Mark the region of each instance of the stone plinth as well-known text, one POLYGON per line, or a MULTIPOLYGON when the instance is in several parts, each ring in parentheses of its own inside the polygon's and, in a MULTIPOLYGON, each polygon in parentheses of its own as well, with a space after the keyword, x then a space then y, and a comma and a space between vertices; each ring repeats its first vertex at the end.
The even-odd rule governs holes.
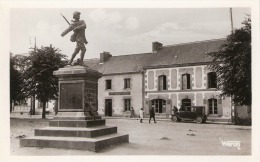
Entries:
POLYGON ((111 126, 106 126, 104 125, 102 126, 90 128, 77 128, 59 127, 48 127, 39 129, 35 129, 35 136, 51 136, 68 137, 83 137, 92 138, 100 136, 112 134, 117 133, 117 127, 111 126))
POLYGON ((111 126, 105 126, 105 119, 89 120, 66 120, 60 119, 62 120, 53 120, 49 122, 50 126, 45 128, 35 129, 35 136, 31 137, 27 137, 20 140, 20 147, 40 147, 57 148, 76 149, 83 150, 98 151, 101 149, 108 147, 112 145, 116 145, 122 143, 129 143, 129 134, 121 134, 117 133, 117 127, 111 126))
POLYGON ((49 121, 49 127, 38 129, 35 130, 35 137, 27 137, 20 140, 20 147, 45 147, 58 148, 75 149, 97 151, 108 146, 115 145, 122 143, 129 143, 129 134, 121 134, 117 133, 117 127, 109 126, 105 126, 105 119, 101 119, 101 116, 98 116, 97 111, 97 85, 98 79, 101 75, 97 72, 87 67, 79 66, 67 66, 69 67, 61 68, 53 74, 59 78, 59 96, 58 116, 55 116, 53 120, 49 121))
POLYGON ((124 143, 129 143, 129 134, 121 134, 117 133, 117 127, 111 126, 105 126, 105 120, 100 118, 94 120, 89 117, 82 117, 77 119, 69 117, 55 117, 53 120, 49 121, 49 127, 37 129, 36 128, 34 134, 36 135, 32 137, 27 137, 20 140, 20 147, 38 147, 59 148, 74 149, 95 151, 99 151, 99 150, 110 146, 119 144, 124 143))
POLYGON ((104 148, 112 145, 116 145, 121 143, 125 143, 129 141, 129 139, 128 135, 124 135, 116 133, 117 134, 111 134, 98 137, 94 138, 90 138, 82 137, 78 138, 72 137, 61 137, 41 136, 36 136, 28 138, 22 139, 20 141, 20 146, 23 147, 39 147, 58 148, 69 149, 84 150, 95 151, 96 152, 104 148))
POLYGON ((82 66, 65 66, 67 67, 61 68, 53 73, 59 80, 59 97, 58 112, 58 116, 72 116, 76 117, 89 116, 97 115, 97 88, 98 90, 97 84, 98 80, 101 76, 100 73, 88 67, 82 66))
POLYGON ((91 127, 105 125, 105 119, 101 119, 97 120, 54 120, 49 122, 49 126, 54 127, 91 127))

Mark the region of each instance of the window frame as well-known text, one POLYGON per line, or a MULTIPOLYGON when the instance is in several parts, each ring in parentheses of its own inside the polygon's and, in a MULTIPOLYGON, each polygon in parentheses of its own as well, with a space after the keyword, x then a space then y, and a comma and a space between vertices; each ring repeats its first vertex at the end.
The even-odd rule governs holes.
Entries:
POLYGON ((124 81, 124 89, 130 89, 131 87, 131 79, 129 78, 125 78, 124 81))
POLYGON ((218 103, 217 99, 213 98, 209 98, 211 99, 208 99, 208 104, 209 114, 212 115, 218 115, 218 103))
POLYGON ((217 88, 217 77, 216 72, 209 72, 208 74, 207 72, 207 77, 208 81, 207 79, 207 85, 208 89, 215 88, 217 88))
POLYGON ((126 98, 125 100, 124 98, 124 111, 130 111, 131 105, 131 99, 130 98, 126 98))
POLYGON ((182 75, 182 90, 190 90, 191 88, 191 75, 187 73, 183 74, 182 75), (186 76, 186 83, 184 82, 185 80, 184 81, 185 78, 186 76))
POLYGON ((111 79, 107 79, 106 81, 105 79, 105 89, 108 90, 112 89, 112 80, 111 79), (110 83, 110 84, 107 83, 111 82, 110 83), (110 86, 111 87, 108 86, 109 84, 110 86))
POLYGON ((159 91, 163 91, 167 90, 168 86, 167 88, 167 76, 165 75, 162 75, 158 76, 158 89, 159 91))

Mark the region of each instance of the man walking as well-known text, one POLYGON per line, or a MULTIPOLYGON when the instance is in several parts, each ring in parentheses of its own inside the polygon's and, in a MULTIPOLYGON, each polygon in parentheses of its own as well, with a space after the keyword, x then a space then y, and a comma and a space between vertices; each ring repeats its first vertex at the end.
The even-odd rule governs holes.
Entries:
POLYGON ((155 118, 155 112, 153 106, 149 111, 150 116, 149 123, 150 123, 152 117, 154 121, 154 123, 156 123, 155 118))
POLYGON ((130 118, 134 118, 134 110, 132 106, 130 109, 131 114, 130 118))

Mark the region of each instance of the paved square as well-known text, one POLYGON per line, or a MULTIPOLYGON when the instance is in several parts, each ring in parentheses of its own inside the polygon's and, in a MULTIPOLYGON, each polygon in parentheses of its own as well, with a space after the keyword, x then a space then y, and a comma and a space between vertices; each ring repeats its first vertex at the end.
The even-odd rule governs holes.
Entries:
POLYGON ((187 123, 173 123, 169 121, 157 121, 157 123, 152 122, 149 124, 147 119, 144 120, 144 123, 140 123, 139 120, 119 119, 106 119, 107 125, 118 126, 118 133, 125 133, 129 134, 129 139, 130 143, 110 147, 97 153, 88 151, 45 148, 35 148, 19 147, 19 136, 22 137, 22 135, 29 136, 34 136, 34 129, 48 126, 48 120, 38 119, 11 119, 11 155, 24 155, 51 156, 56 155, 60 156, 69 155, 251 155, 251 126, 243 126, 209 123, 205 124, 187 123), (228 141, 236 141, 240 142, 240 151, 236 145, 223 144, 228 141))

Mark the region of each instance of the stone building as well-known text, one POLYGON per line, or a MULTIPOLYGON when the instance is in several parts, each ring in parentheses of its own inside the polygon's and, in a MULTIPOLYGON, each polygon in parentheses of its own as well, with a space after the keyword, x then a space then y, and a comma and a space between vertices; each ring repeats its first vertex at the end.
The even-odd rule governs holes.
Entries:
POLYGON ((174 105, 178 108, 182 106, 205 106, 207 115, 213 118, 224 118, 231 119, 232 106, 230 97, 222 98, 219 96, 220 92, 216 90, 217 85, 216 80, 216 73, 210 70, 208 66, 213 59, 206 57, 206 53, 214 51, 224 42, 224 39, 218 39, 212 40, 165 46, 158 42, 153 42, 152 47, 152 52, 148 53, 137 54, 116 56, 112 56, 109 52, 100 53, 100 59, 92 60, 86 60, 85 64, 99 71, 103 75, 98 82, 98 102, 99 114, 107 116, 128 116, 130 107, 133 107, 137 115, 142 106, 145 110, 147 116, 149 113, 149 107, 154 107, 157 115, 168 118, 174 105))
POLYGON ((144 78, 143 71, 143 66, 146 65, 146 62, 150 54, 127 55, 119 56, 111 56, 109 53, 105 52, 101 54, 99 68, 99 72, 103 74, 103 77, 100 78, 98 82, 98 101, 99 113, 108 116, 130 116, 130 107, 133 107, 136 116, 138 116, 139 109, 143 107, 143 97, 144 89, 143 82, 144 78))
POLYGON ((178 108, 182 106, 205 106, 208 117, 219 118, 231 118, 231 110, 232 106, 230 97, 222 98, 219 96, 221 91, 217 91, 216 73, 210 70, 208 67, 212 59, 204 55, 209 52, 216 51, 219 46, 224 42, 224 38, 218 40, 213 40, 181 44, 169 46, 162 46, 159 42, 154 42, 156 48, 154 50, 154 62, 151 62, 149 66, 144 67, 145 73, 144 72, 145 92, 144 91, 145 100, 144 107, 147 113, 150 107, 154 107, 157 114, 163 116, 167 117, 171 114, 171 110, 174 105, 178 108))

